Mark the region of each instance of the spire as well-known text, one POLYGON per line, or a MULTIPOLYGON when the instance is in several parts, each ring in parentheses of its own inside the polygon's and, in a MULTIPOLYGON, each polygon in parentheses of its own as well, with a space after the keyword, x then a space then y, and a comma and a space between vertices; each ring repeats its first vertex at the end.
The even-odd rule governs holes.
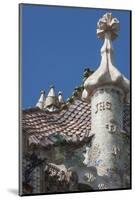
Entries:
POLYGON ((43 109, 45 98, 45 91, 43 90, 41 90, 40 95, 40 97, 36 105, 36 107, 40 107, 38 108, 43 109))
POLYGON ((118 36, 119 26, 119 21, 115 18, 113 17, 111 13, 106 13, 99 21, 97 24, 97 37, 104 40, 104 43, 101 49, 101 60, 99 68, 90 76, 88 77, 84 83, 84 89, 85 87, 84 93, 85 97, 90 95, 86 95, 86 93, 90 93, 89 94, 93 91, 93 89, 106 84, 116 85, 121 88, 126 92, 124 93, 128 93, 129 89, 129 80, 121 74, 115 66, 114 63, 113 57, 114 51, 112 45, 112 41, 118 36))
POLYGON ((48 97, 56 97, 54 85, 51 85, 50 88, 50 90, 48 94, 48 97))
POLYGON ((54 86, 52 84, 50 87, 50 90, 47 97, 46 98, 44 106, 44 108, 48 110, 49 111, 53 112, 53 111, 57 110, 58 104, 58 99, 56 95, 54 86))
POLYGON ((64 99, 61 91, 59 91, 58 94, 58 100, 60 104, 63 104, 64 103, 64 99))

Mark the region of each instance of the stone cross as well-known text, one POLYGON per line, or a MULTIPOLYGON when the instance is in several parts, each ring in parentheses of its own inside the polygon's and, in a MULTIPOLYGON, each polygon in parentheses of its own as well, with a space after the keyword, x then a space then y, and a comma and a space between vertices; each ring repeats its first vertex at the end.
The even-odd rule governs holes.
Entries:
POLYGON ((103 16, 101 19, 100 18, 97 24, 97 34, 98 38, 103 39, 105 39, 105 35, 108 34, 110 34, 110 39, 113 40, 117 38, 119 30, 119 20, 118 22, 117 18, 114 18, 111 13, 107 13, 104 15, 103 16))

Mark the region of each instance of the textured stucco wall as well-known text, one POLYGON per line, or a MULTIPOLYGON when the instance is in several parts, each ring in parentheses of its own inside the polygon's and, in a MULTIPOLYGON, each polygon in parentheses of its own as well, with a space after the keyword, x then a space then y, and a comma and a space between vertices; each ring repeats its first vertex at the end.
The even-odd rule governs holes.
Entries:
POLYGON ((125 170, 124 168, 127 161, 128 161, 126 148, 127 149, 129 145, 127 141, 123 131, 123 99, 124 95, 122 91, 118 88, 113 86, 106 86, 96 89, 93 93, 91 100, 92 118, 92 131, 95 135, 93 139, 92 146, 88 148, 86 153, 84 162, 87 166, 91 168, 90 172, 90 176, 94 176, 95 180, 90 183, 94 189, 110 189, 117 188, 126 187, 124 183, 124 176, 125 170))
POLYGON ((93 94, 91 98, 92 118, 92 131, 93 133, 96 131, 96 135, 101 136, 102 139, 103 137, 103 134, 108 133, 108 130, 105 125, 110 123, 110 120, 112 120, 116 121, 118 129, 122 129, 122 121, 123 103, 123 95, 122 90, 113 86, 107 86, 109 87, 105 87, 99 88, 94 91, 93 90, 93 94), (97 133, 103 131, 104 131, 104 133, 102 133, 102 135, 97 133))
POLYGON ((101 88, 97 89, 99 90, 94 91, 94 93, 91 100, 92 116, 92 132, 95 133, 95 138, 93 142, 93 151, 92 158, 91 162, 95 162, 91 164, 95 166, 98 162, 100 164, 97 166, 98 172, 99 175, 103 175, 107 173, 106 170, 113 167, 113 162, 111 158, 112 158, 113 148, 121 148, 121 140, 118 140, 118 136, 120 131, 122 128, 122 110, 123 112, 122 103, 122 96, 120 92, 121 91, 116 88, 112 87, 105 87, 101 88), (97 155, 97 160, 96 158, 97 155))

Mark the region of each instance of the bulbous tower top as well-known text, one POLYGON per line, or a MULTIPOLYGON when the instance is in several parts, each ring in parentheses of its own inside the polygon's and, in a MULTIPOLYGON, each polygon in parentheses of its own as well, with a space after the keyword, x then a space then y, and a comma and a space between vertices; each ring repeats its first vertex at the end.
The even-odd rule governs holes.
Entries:
POLYGON ((115 18, 113 17, 111 13, 107 13, 98 21, 97 26, 97 34, 98 38, 103 39, 104 39, 104 43, 101 49, 101 61, 99 66, 97 70, 85 80, 84 85, 84 91, 82 95, 82 97, 84 100, 88 100, 90 95, 94 89, 100 87, 104 85, 115 85, 123 90, 126 95, 129 91, 129 80, 115 67, 113 57, 114 51, 113 53, 112 40, 114 40, 118 36, 119 28, 119 21, 115 18))

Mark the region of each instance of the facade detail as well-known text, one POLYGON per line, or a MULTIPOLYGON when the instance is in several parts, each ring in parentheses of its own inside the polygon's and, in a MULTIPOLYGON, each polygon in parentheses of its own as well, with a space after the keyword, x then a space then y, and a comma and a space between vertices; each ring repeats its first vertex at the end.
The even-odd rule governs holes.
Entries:
POLYGON ((130 171, 130 86, 130 82, 116 67, 113 59, 114 53, 112 45, 112 41, 118 37, 119 27, 119 21, 113 17, 111 13, 106 13, 97 24, 97 36, 104 41, 101 51, 101 61, 99 66, 95 72, 87 68, 84 71, 84 76, 81 85, 74 90, 71 97, 64 101, 63 95, 61 91, 56 95, 54 86, 51 86, 47 97, 43 90, 35 107, 23 110, 23 117, 22 121, 23 133, 23 178, 22 191, 24 194, 33 193, 50 193, 61 192, 84 191, 101 190, 127 188, 131 188, 130 171))
MULTIPOLYGON (((128 157, 127 153, 128 152, 124 151, 127 141, 123 137, 123 107, 129 93, 129 82, 116 68, 113 59, 113 54, 112 41, 117 37, 119 29, 119 21, 113 17, 111 13, 107 13, 100 19, 97 25, 97 34, 99 38, 104 39, 104 43, 101 49, 101 62, 99 68, 90 76, 85 80, 84 85, 84 94, 88 93, 87 94, 88 97, 91 96, 90 100, 91 106, 91 130, 95 135, 92 146, 89 150, 89 159, 86 166, 96 166, 97 174, 102 177, 106 176, 106 182, 107 188, 114 189, 112 188, 127 187, 119 179, 109 182, 110 174, 108 171, 113 170, 114 175, 120 177, 119 173, 124 174, 124 166, 125 158, 128 157), (121 156, 117 156, 120 154, 120 148, 123 153, 121 156), (117 171, 116 168, 116 161, 117 163, 117 171), (97 166, 94 164, 98 162, 97 166), (95 148, 96 150, 96 157, 95 154, 95 148), (112 151, 112 146, 113 148, 113 154, 112 151)), ((82 95, 83 99, 88 98, 82 95)), ((97 189, 98 184, 93 188, 97 189)))
POLYGON ((58 96, 56 96, 55 89, 53 85, 51 87, 50 85, 50 90, 46 98, 45 96, 45 92, 43 91, 41 91, 41 95, 36 105, 36 107, 41 108, 39 109, 45 110, 50 112, 54 112, 59 110, 64 103, 64 99, 63 98, 62 93, 63 92, 59 91, 58 96))

